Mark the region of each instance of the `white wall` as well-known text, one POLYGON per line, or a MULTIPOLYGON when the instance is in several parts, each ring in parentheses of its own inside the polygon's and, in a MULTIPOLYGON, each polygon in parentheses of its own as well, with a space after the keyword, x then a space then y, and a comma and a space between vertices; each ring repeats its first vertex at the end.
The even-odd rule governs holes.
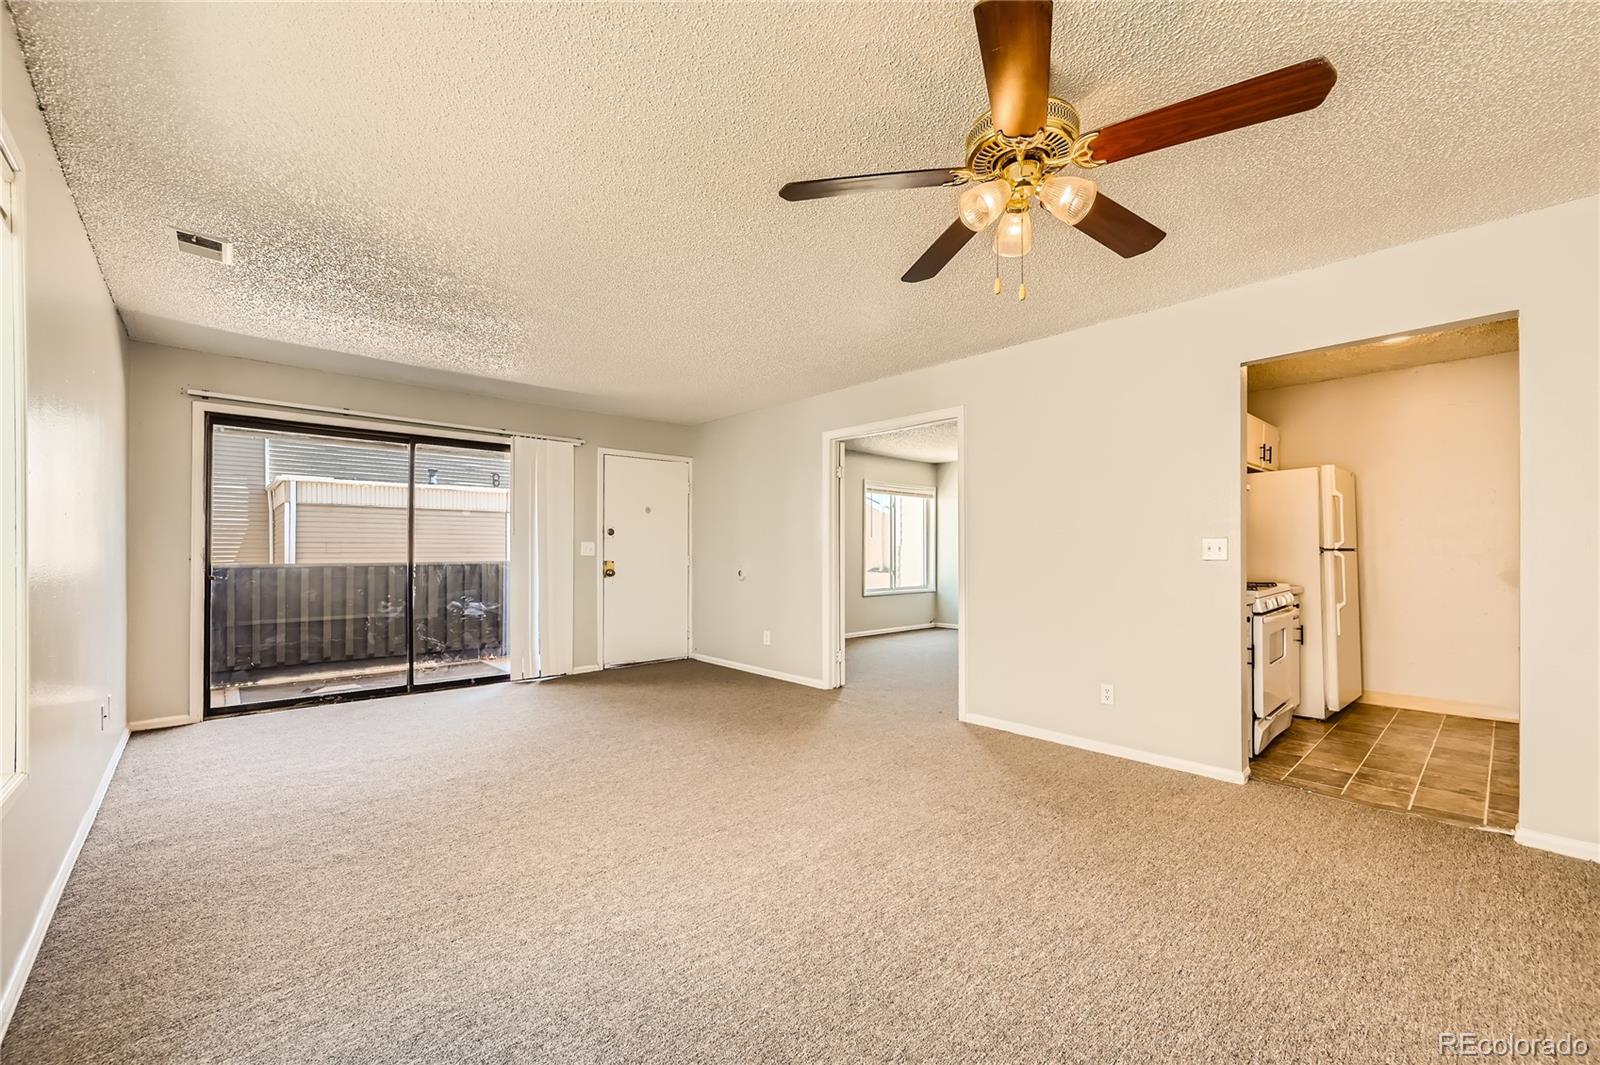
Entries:
POLYGON ((7 1021, 47 920, 125 730, 125 395, 121 328, 55 158, 7 12, 0 50, 0 109, 22 155, 19 230, 25 249, 28 450, 29 776, 0 813, 0 973, 5 977, 0 1026, 7 1021), (110 697, 110 718, 102 724, 100 704, 110 697))
POLYGON ((189 673, 188 606, 190 525, 191 399, 181 393, 185 386, 284 401, 340 406, 377 413, 584 438, 576 453, 574 545, 574 664, 579 667, 596 663, 596 557, 579 556, 577 543, 596 540, 597 450, 604 447, 685 455, 691 434, 687 427, 535 405, 177 349, 130 342, 128 364, 129 448, 128 556, 129 560, 129 719, 136 724, 187 714, 189 673))
POLYGON ((1600 313, 1596 239, 1600 211, 1593 197, 1018 346, 708 424, 697 434, 695 640, 700 653, 815 679, 827 676, 823 505, 828 487, 821 437, 827 430, 964 404, 963 506, 982 518, 966 522, 966 713, 1222 775, 1242 775, 1246 763, 1240 703, 1242 569, 1237 549, 1222 564, 1199 561, 1203 536, 1241 537, 1242 362, 1513 311, 1521 313, 1522 822, 1525 829, 1593 846, 1600 842, 1600 714, 1597 710, 1600 570, 1600 313), (1029 499, 1026 527, 994 518, 1029 499), (1116 684, 1116 707, 1098 704, 1101 681, 1116 684))
POLYGON ((935 606, 935 621, 942 625, 956 625, 959 621, 959 532, 957 482, 957 463, 949 462, 936 464, 937 518, 937 582, 935 606))
POLYGON ((1514 352, 1255 393, 1249 396, 1250 411, 1281 428, 1280 464, 1290 468, 1335 463, 1357 474, 1360 543, 1363 674, 1370 699, 1388 705, 1427 706, 1515 719, 1519 702, 1518 591, 1518 359, 1514 352))
POLYGON ((935 592, 926 592, 869 596, 863 595, 863 493, 867 482, 930 488, 936 487, 936 468, 932 464, 847 451, 845 458, 843 518, 845 546, 845 619, 847 635, 932 623, 935 615, 935 592))

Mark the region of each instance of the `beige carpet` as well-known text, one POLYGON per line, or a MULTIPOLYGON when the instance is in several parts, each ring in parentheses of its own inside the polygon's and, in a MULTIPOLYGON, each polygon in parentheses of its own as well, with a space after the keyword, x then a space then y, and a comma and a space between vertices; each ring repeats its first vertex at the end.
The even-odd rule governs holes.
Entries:
POLYGON ((134 737, 70 883, 3 1048, 4 1063, 708 1061, 1437 1061, 1437 1032, 1587 1036, 1600 1046, 1600 867, 1529 850, 1500 835, 1429 822, 1271 785, 1233 786, 959 724, 952 713, 954 633, 929 632, 852 644, 852 686, 830 694, 694 663, 673 663, 552 682, 269 714, 134 737), (947 671, 901 698, 882 678, 900 657, 947 671))

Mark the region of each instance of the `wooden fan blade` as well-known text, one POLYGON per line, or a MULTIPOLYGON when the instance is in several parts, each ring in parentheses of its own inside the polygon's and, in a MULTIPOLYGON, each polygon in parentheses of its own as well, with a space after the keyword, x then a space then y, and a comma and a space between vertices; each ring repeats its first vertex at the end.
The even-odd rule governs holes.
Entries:
POLYGON ((951 168, 906 171, 791 182, 784 185, 778 192, 783 200, 795 201, 832 197, 862 192, 957 185, 962 181, 951 168))
POLYGON ((932 278, 962 249, 975 233, 957 218, 934 242, 902 277, 903 282, 918 282, 932 278))
POLYGON ((1108 163, 1313 109, 1324 101, 1337 79, 1335 68, 1324 58, 1315 58, 1110 125, 1099 131, 1091 145, 1093 160, 1108 163))
POLYGON ((1138 215, 1117 203, 1102 192, 1097 192, 1089 213, 1078 222, 1076 228, 1125 258, 1130 258, 1151 250, 1166 237, 1166 233, 1138 215))
POLYGON ((1051 0, 983 0, 973 8, 995 128, 1010 136, 1029 136, 1045 126, 1049 85, 1052 8, 1051 0))

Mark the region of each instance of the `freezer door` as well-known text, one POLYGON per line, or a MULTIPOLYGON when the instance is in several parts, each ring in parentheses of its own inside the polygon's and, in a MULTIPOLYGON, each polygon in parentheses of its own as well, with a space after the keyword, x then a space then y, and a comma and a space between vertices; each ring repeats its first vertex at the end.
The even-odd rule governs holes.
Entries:
POLYGON ((1359 547, 1355 474, 1334 465, 1324 465, 1319 468, 1320 505, 1321 515, 1320 525, 1321 547, 1325 549, 1353 549, 1359 547))
POLYGON ((1361 648, 1359 584, 1359 553, 1354 551, 1324 551, 1322 555, 1323 643, 1323 675, 1326 703, 1330 712, 1342 708, 1359 699, 1363 691, 1361 648))

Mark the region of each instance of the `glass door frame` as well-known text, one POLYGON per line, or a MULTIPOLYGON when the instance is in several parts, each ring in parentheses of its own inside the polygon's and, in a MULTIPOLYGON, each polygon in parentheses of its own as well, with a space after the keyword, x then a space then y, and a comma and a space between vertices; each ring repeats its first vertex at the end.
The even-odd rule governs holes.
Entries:
POLYGON ((203 509, 201 619, 200 693, 202 719, 229 717, 277 709, 352 702, 511 681, 510 671, 498 676, 480 676, 417 684, 414 606, 416 578, 416 449, 419 444, 447 446, 510 455, 510 441, 501 444, 442 433, 353 427, 267 415, 206 411, 204 418, 204 448, 200 497, 203 509), (261 701, 235 707, 213 707, 210 671, 211 640, 212 518, 213 431, 219 426, 401 444, 407 448, 407 536, 404 589, 404 609, 406 640, 406 670, 403 684, 368 690, 343 691, 324 695, 261 701))

